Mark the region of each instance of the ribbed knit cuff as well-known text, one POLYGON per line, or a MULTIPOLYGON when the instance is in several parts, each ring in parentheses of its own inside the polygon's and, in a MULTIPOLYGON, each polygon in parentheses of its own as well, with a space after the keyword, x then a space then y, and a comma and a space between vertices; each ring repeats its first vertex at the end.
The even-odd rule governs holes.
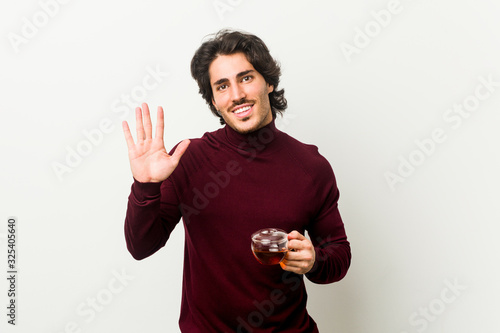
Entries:
POLYGON ((151 200, 156 199, 161 196, 161 188, 162 182, 156 183, 143 183, 138 181, 134 178, 134 184, 133 182, 131 191, 135 199, 139 202, 143 202, 151 200))

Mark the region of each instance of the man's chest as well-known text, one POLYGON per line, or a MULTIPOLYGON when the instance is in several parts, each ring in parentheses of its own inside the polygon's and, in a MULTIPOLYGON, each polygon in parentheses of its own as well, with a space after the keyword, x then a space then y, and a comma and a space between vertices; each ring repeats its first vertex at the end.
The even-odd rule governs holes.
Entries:
POLYGON ((184 210, 188 210, 190 214, 190 222, 206 223, 226 231, 250 233, 261 228, 276 227, 288 231, 297 230, 302 231, 314 216, 317 205, 315 189, 310 179, 301 168, 293 165, 265 164, 258 161, 249 162, 238 160, 229 160, 224 164, 220 164, 205 168, 190 177, 189 187, 184 191, 181 199, 184 210))

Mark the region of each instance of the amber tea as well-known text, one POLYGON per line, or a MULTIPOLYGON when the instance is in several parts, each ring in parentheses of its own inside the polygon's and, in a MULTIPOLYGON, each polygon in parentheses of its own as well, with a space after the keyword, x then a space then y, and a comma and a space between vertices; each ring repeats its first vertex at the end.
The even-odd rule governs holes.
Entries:
POLYGON ((279 264, 285 256, 287 252, 288 237, 286 232, 280 229, 272 228, 268 228, 266 229, 262 229, 256 232, 252 236, 252 241, 251 246, 254 256, 261 264, 268 265, 272 265, 279 264))
POLYGON ((286 248, 285 250, 281 251, 269 251, 255 250, 253 251, 254 255, 259 262, 265 265, 270 265, 279 264, 283 259, 287 252, 286 248))

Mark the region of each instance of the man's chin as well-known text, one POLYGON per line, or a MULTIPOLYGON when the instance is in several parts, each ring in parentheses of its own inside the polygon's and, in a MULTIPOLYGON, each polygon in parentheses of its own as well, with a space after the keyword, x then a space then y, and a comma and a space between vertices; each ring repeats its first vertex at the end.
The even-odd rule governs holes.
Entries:
POLYGON ((243 118, 239 119, 235 122, 233 122, 230 126, 237 132, 241 134, 248 134, 256 131, 263 127, 269 123, 264 120, 258 120, 254 117, 253 119, 251 114, 250 116, 243 118))
POLYGON ((250 133, 254 131, 256 126, 255 124, 251 124, 250 117, 246 117, 241 119, 240 120, 239 118, 237 122, 232 122, 231 126, 235 131, 241 134, 245 134, 250 133))

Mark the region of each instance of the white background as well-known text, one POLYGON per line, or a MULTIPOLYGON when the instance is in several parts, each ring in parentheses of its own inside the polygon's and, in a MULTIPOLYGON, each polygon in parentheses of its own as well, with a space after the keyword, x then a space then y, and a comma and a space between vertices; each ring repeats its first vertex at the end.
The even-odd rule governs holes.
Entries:
POLYGON ((191 0, 187 1, 70 1, 64 3, 32 0, 0 3, 0 150, 0 244, 3 269, 6 273, 7 217, 18 217, 18 268, 17 326, 7 325, 7 280, 0 279, 0 332, 178 332, 184 231, 178 226, 165 248, 144 261, 137 262, 127 253, 123 232, 124 214, 132 180, 120 121, 133 121, 133 107, 123 109, 122 96, 148 92, 140 102, 147 101, 154 111, 159 104, 166 108, 166 149, 185 138, 197 137, 220 126, 199 95, 189 70, 190 59, 204 37, 226 26, 260 35, 282 66, 282 82, 289 104, 286 116, 277 122, 281 129, 304 142, 315 144, 333 166, 341 193, 340 208, 353 251, 352 267, 343 281, 329 285, 309 285, 309 311, 323 332, 361 333, 446 332, 452 333, 499 332, 500 293, 499 242, 499 132, 500 83, 499 3, 484 0, 318 1, 191 0), (140 90, 149 68, 163 73, 154 90, 140 90), (87 155, 67 166, 68 151, 87 148, 87 155), (448 110, 467 101, 469 110, 461 117, 448 110), (108 134, 95 135, 101 121, 109 121, 108 134), (94 133, 95 144, 89 146, 84 131, 94 133), (440 142, 429 143, 435 130, 441 133, 440 142), (54 165, 66 165, 64 174, 54 172, 54 165), (387 179, 387 172, 399 177, 392 185, 387 179), (492 82, 488 91, 479 77, 492 82), (27 21, 39 26, 30 30, 27 21))

